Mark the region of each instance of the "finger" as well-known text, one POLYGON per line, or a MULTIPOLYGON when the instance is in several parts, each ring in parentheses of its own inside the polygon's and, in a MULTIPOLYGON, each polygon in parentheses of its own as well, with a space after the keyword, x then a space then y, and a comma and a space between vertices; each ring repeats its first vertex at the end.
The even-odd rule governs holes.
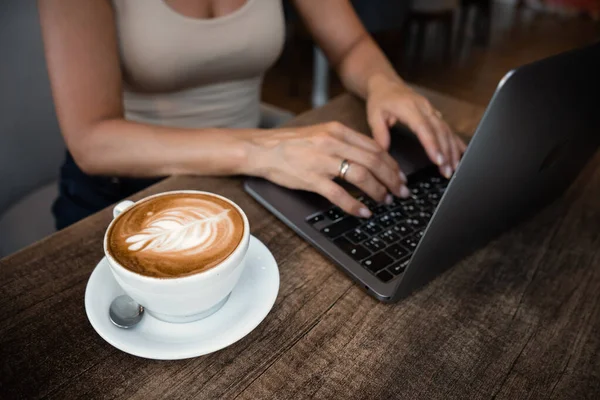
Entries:
POLYGON ((356 135, 351 134, 346 136, 342 139, 344 143, 357 149, 362 151, 366 151, 376 156, 380 161, 385 163, 393 170, 399 171, 399 167, 397 162, 388 152, 373 141, 374 140, 363 135, 358 134, 364 138, 372 141, 376 146, 376 150, 372 150, 372 147, 367 149, 367 146, 362 146, 361 140, 357 140, 356 135))
POLYGON ((450 148, 447 136, 445 136, 447 126, 443 120, 441 112, 434 108, 432 104, 425 98, 421 96, 417 96, 416 106, 431 124, 435 132, 441 155, 441 158, 439 154, 434 162, 441 167, 445 164, 450 165, 450 148))
POLYGON ((452 171, 452 149, 450 141, 451 137, 443 121, 434 115, 430 115, 429 118, 433 127, 434 127, 437 140, 440 146, 440 149, 444 157, 445 161, 440 167, 440 171, 446 178, 450 178, 452 171))
POLYGON ((455 170, 460 160, 463 152, 466 147, 464 143, 460 137, 456 134, 455 134, 453 130, 445 120, 441 117, 445 130, 449 136, 450 142, 453 147, 454 154, 453 161, 454 168, 455 170))
POLYGON ((440 142, 444 141, 448 145, 448 149, 446 155, 447 163, 442 169, 442 174, 448 178, 450 178, 451 175, 456 169, 460 160, 460 156, 461 152, 458 146, 457 139, 449 125, 443 119, 437 115, 432 117, 439 122, 439 134, 442 135, 443 139, 440 139, 440 142))
POLYGON ((446 162, 440 148, 435 131, 428 119, 423 114, 414 104, 407 110, 394 110, 397 112, 401 112, 405 115, 403 119, 399 116, 418 137, 426 152, 431 161, 438 166, 441 166, 446 162))
POLYGON ((391 168, 396 171, 402 181, 406 183, 406 178, 404 174, 401 174, 398 164, 395 159, 373 139, 357 132, 339 123, 329 123, 327 127, 335 132, 332 132, 335 137, 351 145, 374 153, 377 155, 378 159, 384 162, 391 168))
POLYGON ((391 127, 398 123, 398 118, 392 115, 388 115, 386 119, 387 126, 390 127, 391 127))
POLYGON ((314 182, 311 190, 321 195, 334 204, 338 206, 347 213, 362 218, 370 218, 372 215, 371 211, 362 203, 353 197, 338 184, 330 180, 320 176, 316 176, 311 180, 314 182))
MULTIPOLYGON (((406 179, 403 173, 401 174, 396 162, 391 157, 388 153, 382 150, 380 153, 373 153, 340 141, 334 148, 333 155, 338 156, 333 159, 332 168, 338 168, 339 164, 339 159, 346 159, 353 163, 361 166, 367 169, 373 176, 393 193, 399 196, 406 197, 408 190, 404 185, 406 179)), ((377 197, 372 197, 377 200, 381 201, 384 199, 377 197)))
POLYGON ((454 133, 451 127, 444 121, 445 124, 450 135, 450 137, 456 152, 454 169, 456 169, 466 149, 466 145, 462 138, 458 135, 454 133))
POLYGON ((456 135, 455 136, 456 140, 459 148, 461 152, 461 158, 462 156, 466 150, 467 146, 462 138, 456 135))
POLYGON ((390 137, 389 129, 386 120, 385 116, 380 112, 368 112, 368 122, 372 132, 373 137, 376 143, 380 145, 384 150, 388 150, 391 142, 390 137))
MULTIPOLYGON (((399 173, 399 167, 396 161, 385 151, 378 146, 376 151, 365 150, 364 148, 354 145, 334 136, 325 136, 319 138, 319 143, 320 147, 326 154, 335 155, 343 159, 347 159, 361 163, 371 169, 382 169, 391 171, 387 178, 388 183, 393 184, 393 181, 403 177, 399 173)), ((348 137, 352 137, 359 134, 349 134, 348 137)), ((383 180, 387 177, 382 176, 383 180)))
POLYGON ((460 138, 460 137, 455 134, 450 127, 446 122, 447 121, 442 120, 446 131, 448 135, 452 150, 452 161, 453 169, 456 170, 460 161, 462 154, 464 151, 464 144, 460 138))
POLYGON ((449 136, 450 140, 452 157, 452 164, 453 170, 456 170, 460 161, 461 153, 461 152, 457 138, 453 135, 449 136))
POLYGON ((389 203, 393 200, 389 194, 387 189, 368 169, 359 164, 351 163, 349 169, 348 169, 344 179, 361 190, 371 198, 381 203, 389 203))

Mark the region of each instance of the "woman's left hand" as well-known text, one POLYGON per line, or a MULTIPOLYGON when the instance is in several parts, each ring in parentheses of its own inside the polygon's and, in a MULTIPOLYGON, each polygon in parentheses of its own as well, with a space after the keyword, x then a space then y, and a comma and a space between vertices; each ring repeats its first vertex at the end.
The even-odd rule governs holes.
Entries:
POLYGON ((401 81, 379 76, 370 79, 367 100, 367 109, 368 121, 375 141, 385 149, 389 149, 390 141, 389 128, 399 122, 404 123, 417 135, 432 162, 439 166, 441 174, 449 178, 455 170, 466 147, 463 141, 453 133, 451 129, 443 119, 441 113, 432 106, 427 99, 417 93, 401 81))

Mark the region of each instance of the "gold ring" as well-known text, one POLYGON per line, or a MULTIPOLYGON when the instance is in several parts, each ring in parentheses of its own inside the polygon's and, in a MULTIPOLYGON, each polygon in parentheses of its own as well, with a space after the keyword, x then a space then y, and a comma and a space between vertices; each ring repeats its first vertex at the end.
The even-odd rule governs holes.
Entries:
POLYGON ((339 176, 343 181, 345 178, 345 176, 349 169, 350 168, 350 164, 348 160, 347 159, 343 159, 340 166, 339 171, 339 176))

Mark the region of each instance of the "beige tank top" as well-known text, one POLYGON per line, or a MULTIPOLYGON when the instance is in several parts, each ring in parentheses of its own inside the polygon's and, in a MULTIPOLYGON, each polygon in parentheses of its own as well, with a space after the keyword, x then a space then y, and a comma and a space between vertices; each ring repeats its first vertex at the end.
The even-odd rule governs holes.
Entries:
POLYGON ((233 13, 212 19, 199 19, 185 16, 175 11, 163 0, 114 0, 122 66, 124 77, 124 97, 125 117, 130 120, 167 126, 197 128, 212 127, 249 128, 258 126, 261 88, 263 73, 279 58, 284 40, 284 20, 281 0, 249 0, 233 13))

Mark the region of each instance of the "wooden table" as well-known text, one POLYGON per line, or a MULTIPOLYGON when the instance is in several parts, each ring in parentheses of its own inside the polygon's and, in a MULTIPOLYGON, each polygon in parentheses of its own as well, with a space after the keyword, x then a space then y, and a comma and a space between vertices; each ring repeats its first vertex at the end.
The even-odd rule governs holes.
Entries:
MULTIPOLYGON (((184 188, 208 190, 225 195, 241 205, 249 217, 253 233, 270 248, 279 264, 282 285, 274 307, 265 320, 247 337, 228 348, 207 356, 181 361, 152 361, 131 356, 114 348, 99 337, 88 322, 84 308, 84 290, 91 271, 103 255, 101 241, 111 217, 110 209, 103 211, 0 262, 0 398, 192 398, 287 399, 313 397, 325 399, 397 399, 548 398, 576 399, 600 398, 600 157, 596 157, 565 197, 468 258, 418 292, 400 303, 385 306, 368 296, 335 267, 243 192, 240 179, 171 177, 134 197, 140 198, 151 193, 184 188)), ((342 96, 324 107, 301 116, 293 122, 298 125, 337 119, 357 129, 366 129, 363 104, 349 96, 342 96)), ((472 132, 483 111, 478 107, 430 92, 423 91, 459 131, 472 132)))

